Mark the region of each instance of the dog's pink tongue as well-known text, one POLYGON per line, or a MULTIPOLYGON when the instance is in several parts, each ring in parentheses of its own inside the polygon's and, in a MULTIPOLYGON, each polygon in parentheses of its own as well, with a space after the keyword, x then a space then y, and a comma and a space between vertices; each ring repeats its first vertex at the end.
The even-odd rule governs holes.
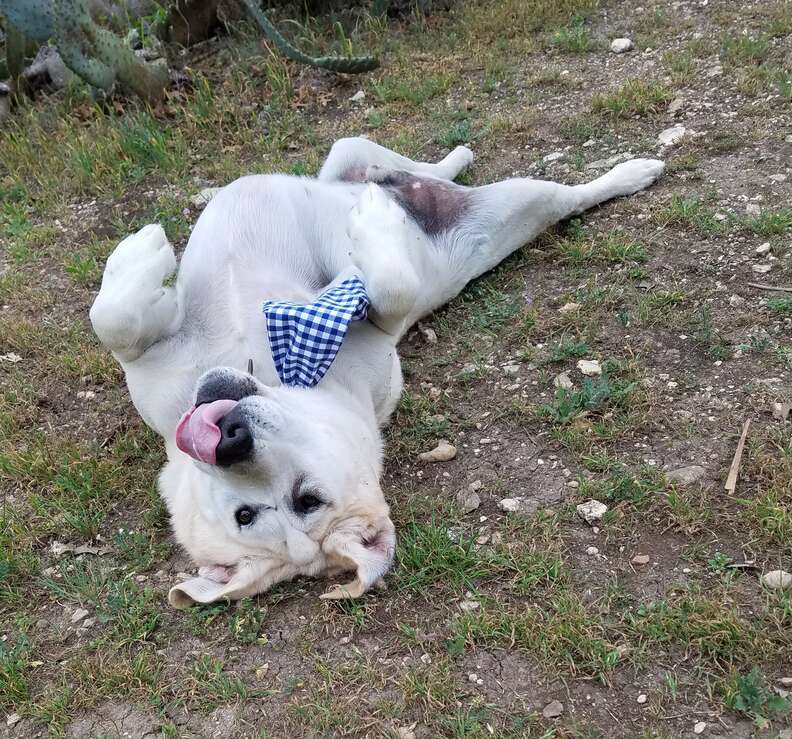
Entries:
POLYGON ((221 399, 192 408, 185 413, 178 424, 176 432, 176 444, 179 449, 197 460, 210 464, 216 464, 216 450, 222 435, 216 423, 221 419, 237 405, 237 401, 221 399))

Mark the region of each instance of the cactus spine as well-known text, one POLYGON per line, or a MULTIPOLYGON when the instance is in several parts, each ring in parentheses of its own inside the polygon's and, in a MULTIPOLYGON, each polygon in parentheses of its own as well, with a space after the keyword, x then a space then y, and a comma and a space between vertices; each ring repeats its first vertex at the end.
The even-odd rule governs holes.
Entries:
POLYGON ((302 52, 287 41, 269 20, 259 7, 255 0, 242 0, 245 7, 263 32, 285 56, 295 61, 312 66, 338 72, 357 74, 373 70, 379 66, 379 61, 373 56, 356 57, 342 57, 338 56, 326 57, 312 57, 302 52))

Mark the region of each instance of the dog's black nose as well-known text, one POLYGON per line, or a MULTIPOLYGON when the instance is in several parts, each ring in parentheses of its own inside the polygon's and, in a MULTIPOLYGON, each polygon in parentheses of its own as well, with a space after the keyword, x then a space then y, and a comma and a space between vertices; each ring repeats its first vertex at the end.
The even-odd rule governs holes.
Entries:
POLYGON ((221 432, 221 439, 216 449, 216 461, 219 466, 227 466, 247 459, 250 455, 253 448, 253 439, 248 426, 242 414, 237 406, 221 419, 217 425, 221 432))

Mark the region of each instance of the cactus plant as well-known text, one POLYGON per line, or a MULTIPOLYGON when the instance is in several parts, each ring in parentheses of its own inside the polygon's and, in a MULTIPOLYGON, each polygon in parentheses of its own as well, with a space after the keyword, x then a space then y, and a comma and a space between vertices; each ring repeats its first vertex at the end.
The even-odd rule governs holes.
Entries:
MULTIPOLYGON (((53 40, 66 66, 91 85, 108 92, 117 79, 146 100, 155 101, 162 97, 168 80, 167 70, 163 67, 145 64, 113 33, 97 25, 90 16, 85 0, 0 0, 0 12, 5 18, 10 29, 39 44, 53 40)), ((13 74, 12 61, 9 56, 9 69, 13 74)))
POLYGON ((355 74, 371 71, 379 66, 379 61, 373 56, 356 57, 342 57, 338 56, 326 57, 312 57, 302 52, 287 41, 279 32, 262 11, 255 0, 242 0, 245 7, 263 32, 285 56, 295 61, 312 66, 321 68, 336 72, 355 74))

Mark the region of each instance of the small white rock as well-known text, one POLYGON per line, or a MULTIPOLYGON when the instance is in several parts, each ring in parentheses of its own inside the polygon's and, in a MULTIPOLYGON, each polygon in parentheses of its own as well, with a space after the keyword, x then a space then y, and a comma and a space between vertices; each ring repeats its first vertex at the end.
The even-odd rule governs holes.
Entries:
POLYGON ((555 387, 567 390, 573 389, 574 385, 572 381, 569 377, 567 373, 563 372, 555 376, 553 383, 555 387))
POLYGON ((350 97, 350 101, 354 103, 360 103, 364 101, 366 97, 365 91, 361 89, 361 90, 357 91, 354 95, 350 97))
POLYGON ((686 134, 687 130, 684 126, 678 124, 661 132, 658 136, 658 143, 664 146, 672 146, 679 142, 686 134))
POLYGON ((736 307, 741 307, 746 303, 745 299, 738 295, 734 294, 729 298, 729 306, 736 307))
POLYGON ((211 201, 222 188, 218 187, 208 187, 203 189, 189 200, 194 207, 203 207, 211 201))
POLYGON ((481 504, 480 496, 474 491, 461 490, 457 494, 456 498, 464 514, 472 512, 478 509, 481 504))
POLYGON ((762 256, 768 255, 771 249, 771 246, 769 242, 766 242, 756 247, 755 252, 757 255, 762 256))
POLYGON ((498 502, 498 508, 504 512, 515 513, 521 511, 524 505, 524 498, 517 497, 515 498, 504 498, 498 502))
POLYGON ((81 621, 89 615, 89 611, 85 609, 82 608, 75 610, 70 619, 73 624, 81 621))
POLYGON ((11 352, 6 354, 0 355, 0 361, 8 362, 14 364, 22 361, 22 357, 14 352, 11 352))
POLYGON ((761 264, 756 264, 752 265, 752 271, 759 274, 765 274, 771 271, 772 265, 768 263, 763 263, 761 264))
POLYGON ((549 154, 543 157, 543 163, 551 163, 557 161, 561 159, 565 156, 564 152, 558 152, 558 151, 549 154))
POLYGON ((706 475, 706 471, 704 467, 697 465, 690 465, 670 471, 665 475, 670 482, 683 486, 691 485, 702 479, 706 475))
POLYGON ((581 306, 579 303, 573 302, 569 302, 560 307, 558 312, 565 314, 575 312, 579 310, 581 306))
POLYGON ((631 558, 631 564, 642 566, 648 564, 650 560, 650 556, 645 554, 637 554, 631 558))
POLYGON ((562 703, 557 700, 553 700, 545 706, 542 713, 545 718, 554 718, 559 716, 564 712, 564 707, 562 703))
POLYGON ((792 574, 782 570, 773 570, 762 575, 761 580, 766 587, 776 590, 783 590, 791 586, 792 586, 792 574))
POLYGON ((677 97, 669 104, 668 111, 669 115, 674 115, 680 111, 684 103, 684 99, 681 97, 677 97))
POLYGON ((471 612, 479 609, 480 605, 480 602, 473 600, 465 600, 459 603, 459 608, 464 612, 471 612))
POLYGON ((695 725, 693 729, 694 734, 698 735, 703 733, 706 728, 707 724, 703 721, 698 721, 695 725))
POLYGON ((419 454, 418 457, 420 461, 427 462, 442 462, 449 461, 455 458, 457 451, 456 447, 450 444, 447 440, 441 439, 433 450, 419 454))
POLYGON ((6 723, 8 727, 11 727, 18 723, 22 719, 21 715, 16 713, 12 713, 6 716, 6 723))
POLYGON ((759 204, 751 202, 746 205, 745 209, 747 214, 753 216, 757 216, 761 215, 761 208, 759 204))
POLYGON ((590 377, 602 375, 602 369, 598 360, 588 360, 582 359, 577 362, 577 369, 583 374, 590 377))
POLYGON ((591 525, 600 521, 609 508, 606 505, 599 501, 593 499, 578 505, 576 508, 578 515, 591 525))
POLYGON ((586 554, 590 556, 595 556, 599 554, 599 551, 597 547, 591 546, 586 549, 586 554))
POLYGON ((611 43, 610 47, 610 51, 616 54, 620 54, 628 51, 634 48, 633 42, 628 38, 615 38, 611 43))
POLYGON ((645 704, 646 703, 648 698, 646 694, 639 694, 637 697, 637 703, 641 704, 645 704))

